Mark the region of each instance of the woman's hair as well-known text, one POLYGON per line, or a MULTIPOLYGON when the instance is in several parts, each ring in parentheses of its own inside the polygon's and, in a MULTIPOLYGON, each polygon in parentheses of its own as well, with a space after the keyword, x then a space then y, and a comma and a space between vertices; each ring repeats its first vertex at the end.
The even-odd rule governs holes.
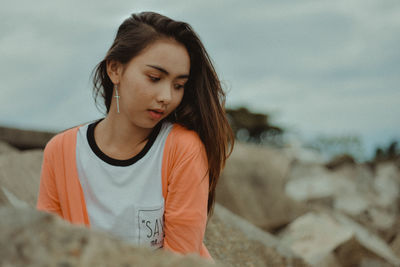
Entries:
POLYGON ((211 215, 215 199, 215 191, 216 185, 227 158, 233 150, 234 136, 225 114, 224 106, 225 102, 225 94, 210 58, 198 36, 188 23, 176 21, 154 12, 143 12, 141 13, 133 14, 120 25, 114 41, 104 59, 95 67, 93 81, 95 102, 99 93, 103 98, 108 113, 110 108, 114 85, 108 76, 106 68, 107 61, 114 60, 123 64, 127 63, 149 45, 160 39, 171 38, 184 45, 188 52, 190 59, 190 71, 189 78, 185 85, 184 95, 180 104, 165 120, 178 123, 191 130, 197 132, 205 147, 208 159, 209 189, 208 205, 207 212, 211 215))

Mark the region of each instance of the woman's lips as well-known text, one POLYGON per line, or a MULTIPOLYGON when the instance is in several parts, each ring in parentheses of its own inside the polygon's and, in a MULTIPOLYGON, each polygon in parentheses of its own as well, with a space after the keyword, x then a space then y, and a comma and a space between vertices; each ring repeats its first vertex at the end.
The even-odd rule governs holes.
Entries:
POLYGON ((149 112, 150 116, 154 119, 159 119, 163 116, 164 112, 161 112, 157 110, 149 110, 149 112))

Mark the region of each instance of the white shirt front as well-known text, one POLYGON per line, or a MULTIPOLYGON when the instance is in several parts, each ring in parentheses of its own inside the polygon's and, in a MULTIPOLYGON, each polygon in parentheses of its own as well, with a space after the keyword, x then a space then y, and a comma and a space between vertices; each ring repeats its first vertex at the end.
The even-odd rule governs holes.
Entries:
POLYGON ((99 150, 94 140, 94 128, 100 120, 93 123, 87 123, 79 128, 77 138, 76 155, 78 174, 83 191, 91 227, 109 232, 117 237, 135 245, 157 248, 162 247, 164 234, 163 229, 164 199, 162 193, 162 164, 165 141, 172 128, 172 124, 166 122, 160 126, 158 134, 153 134, 153 138, 149 137, 148 143, 140 153, 131 159, 122 161, 109 158, 99 150))

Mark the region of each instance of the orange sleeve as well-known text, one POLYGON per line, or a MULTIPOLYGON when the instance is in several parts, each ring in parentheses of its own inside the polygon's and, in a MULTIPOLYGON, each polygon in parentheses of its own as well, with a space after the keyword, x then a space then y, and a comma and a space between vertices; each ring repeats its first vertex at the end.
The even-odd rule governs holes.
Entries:
POLYGON ((166 158, 163 164, 164 173, 167 177, 164 220, 164 248, 171 251, 184 254, 189 253, 197 253, 201 256, 210 259, 211 257, 204 245, 203 241, 207 220, 207 209, 209 184, 207 155, 203 144, 197 134, 193 131, 189 131, 178 125, 175 125, 167 139, 164 154, 166 158))
POLYGON ((44 150, 42 164, 41 169, 40 184, 39 191, 36 208, 39 210, 45 211, 57 214, 62 217, 61 207, 57 190, 55 179, 54 167, 52 159, 52 149, 54 149, 54 139, 47 144, 44 150))

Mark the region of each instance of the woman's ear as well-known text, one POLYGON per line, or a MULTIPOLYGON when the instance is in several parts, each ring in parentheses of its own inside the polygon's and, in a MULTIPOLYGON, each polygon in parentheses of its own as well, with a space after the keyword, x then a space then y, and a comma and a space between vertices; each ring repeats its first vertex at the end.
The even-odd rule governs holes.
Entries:
POLYGON ((114 84, 119 84, 122 73, 122 64, 119 62, 114 60, 110 60, 106 62, 107 73, 109 77, 114 84))

